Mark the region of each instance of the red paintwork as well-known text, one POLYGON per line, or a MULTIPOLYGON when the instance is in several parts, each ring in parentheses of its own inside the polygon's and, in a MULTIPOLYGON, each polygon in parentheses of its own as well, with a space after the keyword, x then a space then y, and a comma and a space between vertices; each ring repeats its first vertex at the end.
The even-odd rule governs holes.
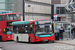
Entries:
POLYGON ((2 36, 2 40, 5 41, 9 40, 13 40, 13 37, 11 33, 11 35, 3 34, 3 28, 11 28, 13 26, 7 26, 7 22, 11 22, 18 21, 22 21, 20 20, 6 20, 6 15, 9 14, 21 14, 19 13, 8 13, 4 14, 0 14, 1 15, 5 15, 5 21, 0 21, 0 36, 2 36), (10 38, 9 39, 9 37, 10 37, 10 38))
POLYGON ((35 42, 35 35, 33 34, 29 34, 29 36, 31 40, 31 42, 35 42))
POLYGON ((40 37, 36 36, 36 38, 35 42, 40 42, 46 40, 50 41, 54 41, 55 40, 54 35, 50 37, 40 37))
MULTIPOLYGON (((36 34, 35 21, 42 21, 40 20, 34 20, 29 22, 31 23, 29 24, 33 23, 34 25, 34 34, 29 34, 30 39, 31 37, 31 42, 40 42, 44 40, 53 41, 55 40, 55 34, 53 36, 49 37, 41 37, 35 36, 36 34)), ((54 29, 54 22, 53 25, 53 33, 55 33, 54 29)), ((51 19, 41 19, 44 20, 52 20, 53 23, 53 20, 51 19)))
POLYGON ((11 34, 9 35, 7 35, 7 40, 13 40, 13 35, 11 34))

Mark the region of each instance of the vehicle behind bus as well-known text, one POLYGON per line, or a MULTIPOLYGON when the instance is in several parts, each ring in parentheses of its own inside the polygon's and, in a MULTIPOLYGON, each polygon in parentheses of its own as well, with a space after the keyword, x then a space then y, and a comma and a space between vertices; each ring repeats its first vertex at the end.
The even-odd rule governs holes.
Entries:
POLYGON ((12 22, 19 21, 21 21, 20 17, 20 13, 8 13, 6 14, 0 14, 0 41, 2 41, 13 40, 12 31, 12 22))
POLYGON ((53 43, 55 39, 54 32, 54 25, 53 20, 49 19, 45 20, 40 20, 28 21, 24 21, 18 22, 20 21, 16 22, 13 22, 13 40, 19 42, 19 41, 26 42, 38 42, 47 41, 45 42, 53 41, 53 43))

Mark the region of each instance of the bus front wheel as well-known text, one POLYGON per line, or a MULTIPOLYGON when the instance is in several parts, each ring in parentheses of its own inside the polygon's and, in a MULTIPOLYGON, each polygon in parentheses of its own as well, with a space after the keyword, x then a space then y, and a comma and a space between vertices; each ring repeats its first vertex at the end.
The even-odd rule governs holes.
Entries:
POLYGON ((46 41, 46 43, 49 43, 49 41, 46 41))
POLYGON ((2 41, 2 36, 0 36, 0 41, 2 41))

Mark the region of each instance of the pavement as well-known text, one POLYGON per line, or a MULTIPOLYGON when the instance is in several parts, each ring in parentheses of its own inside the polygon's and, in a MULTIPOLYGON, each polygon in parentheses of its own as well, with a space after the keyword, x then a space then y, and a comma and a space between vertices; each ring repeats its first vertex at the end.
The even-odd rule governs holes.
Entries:
POLYGON ((75 46, 75 39, 71 40, 68 40, 64 41, 66 40, 59 41, 61 40, 57 41, 56 42, 56 43, 60 43, 64 44, 73 45, 75 46))

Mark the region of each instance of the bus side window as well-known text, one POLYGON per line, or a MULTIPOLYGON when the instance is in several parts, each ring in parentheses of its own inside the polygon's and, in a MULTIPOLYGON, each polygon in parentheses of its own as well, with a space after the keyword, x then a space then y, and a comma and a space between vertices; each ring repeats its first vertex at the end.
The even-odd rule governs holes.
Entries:
POLYGON ((18 26, 18 32, 21 33, 25 33, 24 30, 24 25, 20 25, 22 26, 18 26))
POLYGON ((13 26, 13 31, 14 33, 18 33, 18 27, 17 26, 13 26))
POLYGON ((31 34, 35 33, 34 32, 34 26, 31 24, 30 26, 31 34))
POLYGON ((25 25, 25 33, 32 34, 33 32, 33 25, 25 25))

